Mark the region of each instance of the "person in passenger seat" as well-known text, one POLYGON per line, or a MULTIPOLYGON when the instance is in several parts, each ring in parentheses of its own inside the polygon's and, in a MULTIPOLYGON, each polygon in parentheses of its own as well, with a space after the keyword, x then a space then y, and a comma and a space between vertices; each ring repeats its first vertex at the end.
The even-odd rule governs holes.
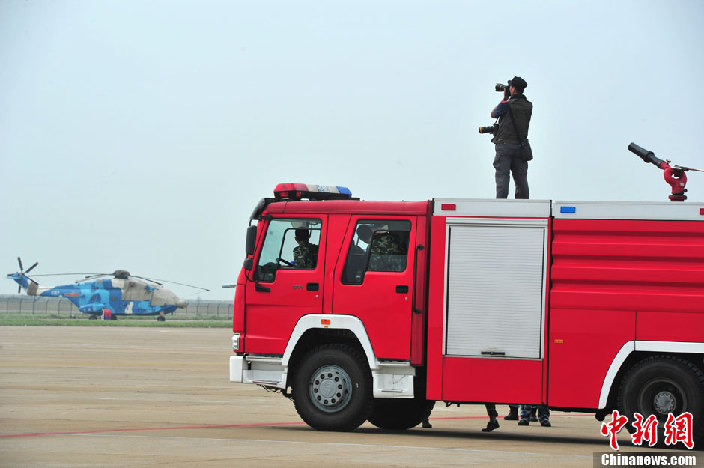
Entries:
POLYGON ((403 250, 396 238, 391 232, 385 231, 378 231, 374 233, 370 249, 371 253, 369 268, 370 271, 383 271, 400 272, 405 270, 405 258, 403 250))

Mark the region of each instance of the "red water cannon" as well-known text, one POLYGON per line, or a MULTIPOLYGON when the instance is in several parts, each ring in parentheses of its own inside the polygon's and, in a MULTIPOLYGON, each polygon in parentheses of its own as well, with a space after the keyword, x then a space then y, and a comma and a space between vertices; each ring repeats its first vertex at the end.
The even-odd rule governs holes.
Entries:
POLYGON ((644 162, 653 164, 664 171, 664 179, 672 187, 672 192, 669 196, 670 201, 685 201, 688 197, 684 194, 688 190, 685 188, 687 181, 686 171, 691 171, 704 172, 703 170, 685 167, 677 165, 671 165, 669 160, 663 160, 656 157, 654 153, 643 148, 634 143, 630 143, 627 149, 640 157, 644 162))

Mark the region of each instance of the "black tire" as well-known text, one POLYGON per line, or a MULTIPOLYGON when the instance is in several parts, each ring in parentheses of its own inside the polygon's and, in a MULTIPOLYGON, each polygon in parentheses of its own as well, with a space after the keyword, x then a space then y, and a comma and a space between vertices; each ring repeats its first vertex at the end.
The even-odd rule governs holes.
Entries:
POLYGON ((638 412, 645 418, 654 414, 658 420, 658 439, 661 445, 664 441, 663 432, 668 413, 678 416, 686 411, 693 415, 693 435, 697 439, 696 444, 701 448, 704 432, 704 372, 689 361, 675 356, 653 356, 639 362, 631 368, 625 376, 619 391, 619 409, 629 420, 627 427, 631 433, 634 429, 631 424, 635 420, 634 413, 638 412))
POLYGON ((295 372, 293 380, 293 400, 297 412, 308 425, 317 430, 340 431, 351 431, 360 426, 368 417, 373 407, 371 374, 365 356, 348 345, 323 345, 309 352, 302 360, 295 372))
POLYGON ((416 426, 429 417, 436 402, 418 398, 411 399, 374 399, 374 408, 369 418, 369 422, 380 428, 390 430, 405 430, 416 426))

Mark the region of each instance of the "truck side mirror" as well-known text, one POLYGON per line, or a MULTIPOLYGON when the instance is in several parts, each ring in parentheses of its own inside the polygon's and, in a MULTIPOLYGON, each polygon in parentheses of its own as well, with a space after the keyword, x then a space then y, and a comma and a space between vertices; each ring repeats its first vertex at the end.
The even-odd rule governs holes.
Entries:
POLYGON ((246 255, 249 256, 254 255, 255 251, 256 244, 257 226, 253 225, 247 228, 246 239, 246 255))
POLYGON ((253 258, 249 257, 250 258, 245 259, 243 263, 243 269, 246 271, 251 271, 253 267, 253 258))

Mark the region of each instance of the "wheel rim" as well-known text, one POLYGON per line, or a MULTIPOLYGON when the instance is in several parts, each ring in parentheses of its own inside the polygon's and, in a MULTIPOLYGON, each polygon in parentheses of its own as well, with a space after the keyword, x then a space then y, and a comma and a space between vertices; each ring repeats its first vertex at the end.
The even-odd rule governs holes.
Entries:
POLYGON ((682 388, 676 383, 670 380, 662 379, 664 380, 655 380, 648 383, 642 387, 639 407, 649 414, 643 414, 644 418, 653 413, 659 419, 663 420, 667 417, 668 413, 679 414, 687 407, 687 402, 685 394, 682 388))
POLYGON ((340 411, 348 405, 351 399, 352 393, 352 385, 350 376, 344 369, 336 365, 326 365, 317 369, 311 377, 309 384, 309 391, 310 399, 317 408, 327 413, 332 413, 340 411))
POLYGON ((668 391, 662 391, 657 393, 654 397, 654 409, 659 413, 671 413, 675 410, 677 402, 675 395, 668 391))

